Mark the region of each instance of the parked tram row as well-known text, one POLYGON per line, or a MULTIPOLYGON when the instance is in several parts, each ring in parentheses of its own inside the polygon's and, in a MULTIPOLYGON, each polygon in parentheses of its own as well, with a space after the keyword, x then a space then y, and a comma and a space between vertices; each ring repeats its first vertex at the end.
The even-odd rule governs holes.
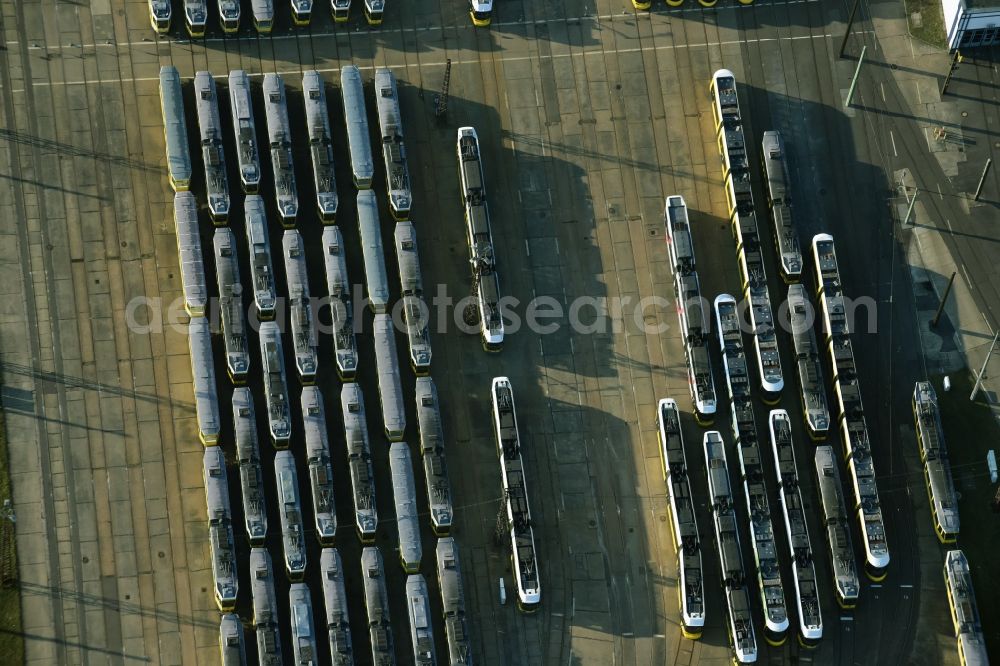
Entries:
MULTIPOLYGON (((279 329, 280 300, 270 249, 267 205, 259 192, 262 172, 247 76, 239 71, 230 74, 230 95, 241 185, 245 192, 244 213, 254 307, 249 312, 257 321, 267 429, 274 448, 274 479, 279 510, 283 569, 289 582, 290 649, 282 650, 272 562, 264 543, 268 532, 266 492, 253 395, 246 385, 256 360, 251 358, 236 237, 229 226, 229 192, 215 80, 202 71, 194 79, 209 214, 216 226, 213 243, 225 366, 234 386, 232 412, 241 488, 243 525, 251 548, 253 621, 260 663, 281 664, 290 650, 297 662, 317 653, 317 641, 306 574, 306 535, 313 532, 322 547, 321 573, 331 657, 338 664, 353 660, 340 554, 333 547, 337 530, 333 469, 323 396, 315 383, 320 373, 317 324, 310 297, 305 242, 295 226, 298 210, 285 89, 280 77, 266 75, 263 86, 274 184, 274 203, 283 227, 282 250, 291 332, 279 329), (301 437, 292 416, 282 338, 291 337, 295 372, 301 386, 301 437), (305 448, 311 502, 302 502, 295 452, 305 448)), ((190 316, 189 336, 199 437, 205 446, 203 467, 210 526, 210 545, 216 603, 225 614, 219 632, 224 663, 243 663, 245 648, 236 610, 239 576, 225 456, 219 445, 223 439, 208 315, 213 315, 198 225, 198 206, 191 188, 191 163, 179 76, 174 68, 161 70, 161 91, 171 183, 175 188, 175 220, 185 306, 190 316)), ((422 559, 416 480, 409 446, 403 440, 406 422, 393 323, 389 315, 389 287, 375 193, 367 188, 358 192, 358 218, 369 304, 374 312, 376 371, 384 434, 388 442, 400 561, 406 574, 406 601, 414 660, 433 664, 435 649, 426 581, 419 573, 422 559)), ((449 663, 471 663, 457 548, 447 534, 454 519, 437 391, 428 373, 431 358, 428 332, 413 318, 407 325, 416 395, 421 459, 432 531, 438 536, 438 578, 449 663)), ((356 383, 357 355, 353 328, 340 327, 332 337, 338 374, 343 382, 341 400, 355 528, 361 543, 366 607, 373 660, 391 664, 395 656, 381 553, 373 544, 378 523, 374 477, 363 394, 356 383)), ((307 72, 303 79, 318 216, 322 221, 327 285, 335 322, 350 312, 346 248, 335 219, 337 204, 325 87, 316 72, 307 72)), ((409 182, 395 80, 389 70, 378 70, 375 81, 391 211, 398 218, 409 213, 409 182)), ((353 173, 358 187, 371 186, 374 174, 361 79, 357 68, 344 68, 345 119, 361 131, 347 132, 353 173)), ((413 224, 397 221, 394 237, 403 299, 421 299, 422 285, 413 224)))
MULTIPOLYGON (((722 293, 710 307, 700 290, 688 209, 681 195, 666 198, 664 217, 667 244, 688 370, 690 396, 696 421, 705 428, 712 424, 719 406, 709 350, 713 317, 729 403, 730 430, 739 466, 734 472, 743 492, 754 572, 748 572, 742 556, 724 434, 709 430, 703 442, 725 615, 734 661, 753 664, 759 654, 754 616, 759 614, 765 642, 780 646, 792 625, 803 648, 815 647, 824 635, 820 608, 821 580, 816 569, 799 482, 789 414, 776 408, 768 413, 768 438, 758 435, 755 401, 775 406, 785 386, 764 258, 763 225, 770 224, 780 277, 787 286, 791 337, 795 353, 798 395, 806 430, 812 440, 822 442, 831 430, 832 414, 827 402, 822 355, 813 327, 815 311, 801 280, 805 266, 795 227, 792 190, 780 133, 765 131, 761 143, 761 169, 766 187, 766 206, 754 205, 748 145, 733 72, 722 69, 713 74, 710 86, 716 139, 742 289, 741 298, 722 293), (778 549, 783 546, 791 563, 791 584, 786 586, 778 562, 778 549), (773 466, 763 463, 764 448, 774 456, 773 466), (778 497, 779 510, 771 506, 771 497, 778 497)), ((833 448, 821 445, 810 456, 815 465, 831 564, 830 572, 837 601, 846 608, 856 603, 860 586, 850 527, 852 515, 861 529, 865 570, 876 581, 884 575, 888 554, 868 448, 866 428, 861 414, 856 372, 845 372, 837 363, 848 332, 830 319, 838 313, 829 303, 841 297, 839 275, 830 283, 832 238, 820 234, 811 245, 824 337, 831 359, 836 395, 849 379, 855 400, 848 409, 841 402, 836 431, 844 436, 853 501, 849 514, 833 448)), ((684 584, 679 606, 686 637, 699 637, 706 615, 702 586, 706 579, 700 555, 701 548, 691 503, 677 401, 665 398, 658 409, 661 456, 679 569, 684 584)))
MULTIPOLYGON (((181 0, 184 28, 190 38, 200 38, 205 36, 209 25, 210 0, 181 0)), ((214 4, 219 28, 224 35, 233 35, 239 32, 244 16, 240 0, 216 0, 214 4)), ((255 31, 262 35, 272 34, 276 23, 276 0, 250 0, 251 20, 255 31)), ((163 36, 168 35, 174 25, 174 12, 172 0, 147 0, 150 25, 157 34, 163 36)), ((318 4, 313 0, 288 0, 291 22, 296 27, 308 27, 311 23, 318 4)), ((490 25, 492 18, 493 0, 467 0, 468 12, 474 26, 483 27, 490 25)), ((363 0, 363 11, 366 23, 370 26, 380 26, 385 12, 385 0, 363 0)), ((350 19, 352 0, 329 0, 329 11, 335 23, 347 23, 350 19)))

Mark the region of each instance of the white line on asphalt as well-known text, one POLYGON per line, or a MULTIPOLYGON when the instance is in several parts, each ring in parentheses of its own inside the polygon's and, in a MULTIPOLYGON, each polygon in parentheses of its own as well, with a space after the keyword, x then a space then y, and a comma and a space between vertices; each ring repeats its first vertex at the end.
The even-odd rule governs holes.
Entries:
POLYGON ((882 584, 877 583, 873 583, 869 586, 874 589, 881 588, 882 586, 882 584))
POLYGON ((839 618, 843 621, 853 621, 853 617, 849 616, 842 616, 839 618))
POLYGON ((892 131, 890 129, 890 137, 893 149, 894 156, 898 158, 898 153, 896 147, 896 145, 894 139, 894 135, 892 131))
POLYGON ((985 322, 987 326, 991 336, 995 335, 995 333, 987 317, 983 311, 980 311, 980 313, 985 322))
POLYGON ((963 263, 961 266, 961 268, 967 284, 968 288, 972 289, 972 281, 971 281, 967 272, 966 267, 963 263))
MULTIPOLYGON (((768 37, 745 40, 731 40, 690 44, 674 44, 617 49, 613 51, 617 55, 632 53, 651 52, 731 46, 752 43, 763 43, 819 39, 829 39, 833 34, 823 34, 780 37, 768 37)), ((49 87, 61 85, 74 85, 111 84, 159 81, 158 76, 126 77, 109 79, 62 81, 32 81, 32 87, 49 87)), ((501 56, 494 59, 505 62, 518 62, 594 56, 606 57, 609 52, 603 49, 592 49, 587 51, 529 56, 501 56)), ((402 65, 399 69, 444 67, 447 61, 409 63, 402 65)), ((467 65, 480 66, 482 60, 478 59, 451 59, 452 66, 467 65)), ((275 72, 284 76, 301 75, 308 67, 300 67, 294 70, 280 70, 275 72)), ((321 73, 340 73, 340 66, 327 68, 310 68, 321 73)), ((374 70, 376 66, 359 66, 359 70, 374 70)), ((218 79, 225 79, 229 74, 212 75, 218 79)), ((250 77, 262 77, 264 73, 250 73, 250 77)), ((11 93, 24 93, 22 88, 11 93)))
POLYGON ((655 633, 654 636, 654 638, 665 638, 665 634, 659 633, 655 633))
POLYGON ((885 93, 884 82, 880 82, 880 86, 882 98, 884 103, 886 103, 886 97, 885 93))
POLYGON ((914 586, 911 584, 900 584, 900 588, 908 589, 912 589, 914 586))

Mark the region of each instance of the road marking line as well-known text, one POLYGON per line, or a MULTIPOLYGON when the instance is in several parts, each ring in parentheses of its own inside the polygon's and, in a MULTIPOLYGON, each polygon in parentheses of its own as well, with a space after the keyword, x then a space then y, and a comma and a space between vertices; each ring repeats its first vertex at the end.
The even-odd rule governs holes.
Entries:
POLYGON ((839 618, 843 621, 853 621, 853 617, 849 616, 842 616, 839 618))
POLYGON ((884 103, 886 103, 887 102, 885 92, 884 83, 880 81, 880 86, 882 98, 884 103))
POLYGON ((874 589, 881 588, 882 586, 882 584, 878 583, 873 583, 869 586, 874 589))
POLYGON ((894 135, 892 131, 890 129, 890 137, 893 149, 894 155, 894 156, 898 158, 898 153, 896 147, 896 145, 894 139, 894 135))
MULTIPOLYGON (((825 34, 759 38, 747 40, 730 40, 692 44, 671 44, 655 46, 645 46, 613 50, 616 55, 624 54, 694 49, 740 45, 752 43, 762 43, 819 39, 827 39, 831 37, 830 33, 825 34)), ((61 81, 32 81, 32 87, 50 87, 60 85, 93 85, 159 81, 159 76, 125 77, 108 79, 61 81)), ((588 51, 524 56, 500 56, 494 60, 505 62, 516 62, 550 60, 594 56, 607 57, 609 51, 593 49, 588 51)), ((307 69, 313 69, 321 73, 340 73, 341 67, 317 68, 300 67, 293 70, 278 70, 277 73, 283 76, 300 76, 307 69)), ((445 67, 447 63, 442 61, 401 64, 397 69, 417 69, 445 67)), ((481 66, 481 59, 459 59, 451 59, 452 66, 467 65, 481 66)), ((212 76, 220 81, 228 78, 228 73, 212 76)), ((374 70, 376 66, 358 66, 364 71, 374 70)), ((263 73, 249 73, 249 78, 263 77, 263 73)), ((14 93, 24 93, 23 89, 10 91, 14 93)), ((186 79, 192 79, 192 75, 181 75, 186 79)))
POLYGON ((908 589, 912 589, 914 586, 911 584, 900 584, 900 588, 908 589))

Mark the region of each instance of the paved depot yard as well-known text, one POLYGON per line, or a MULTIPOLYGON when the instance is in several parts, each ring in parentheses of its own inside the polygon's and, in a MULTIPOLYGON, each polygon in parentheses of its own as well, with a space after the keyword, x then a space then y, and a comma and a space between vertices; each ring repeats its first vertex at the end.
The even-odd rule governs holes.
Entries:
MULTIPOLYGON (((0 175, 0 336, 29 663, 218 663, 218 614, 212 598, 199 444, 195 433, 187 343, 182 334, 129 332, 123 312, 130 299, 144 295, 170 302, 181 294, 156 82, 159 66, 173 63, 187 80, 203 68, 220 78, 236 67, 253 73, 259 136, 265 137, 259 74, 279 70, 290 90, 304 238, 316 244, 321 231, 311 206, 300 87, 301 70, 318 68, 327 80, 338 153, 340 224, 353 248, 357 242, 337 85, 341 64, 359 64, 368 85, 370 122, 374 123, 373 66, 390 66, 399 78, 425 282, 445 284, 457 300, 469 289, 454 151, 456 127, 475 124, 482 143, 502 290, 526 303, 532 296, 629 298, 620 326, 600 333, 573 333, 562 319, 559 335, 513 334, 495 357, 453 327, 435 334, 433 374, 441 393, 461 552, 477 662, 495 664, 723 664, 729 653, 706 497, 700 428, 685 420, 687 452, 704 546, 709 621, 702 641, 683 640, 678 627, 676 566, 669 535, 654 425, 656 399, 671 396, 687 407, 687 385, 674 308, 650 307, 637 319, 667 332, 649 335, 635 325, 634 304, 644 297, 673 294, 662 231, 663 198, 682 193, 690 207, 704 297, 739 289, 709 105, 708 78, 721 66, 735 71, 754 161, 762 130, 781 129, 792 151, 803 240, 824 229, 835 234, 848 294, 870 294, 880 302, 879 335, 855 335, 893 562, 882 587, 865 583, 859 608, 851 615, 836 608, 814 500, 810 445, 797 430, 799 465, 821 583, 825 637, 818 651, 806 652, 791 638, 782 649, 766 648, 757 600, 753 611, 763 661, 879 664, 908 662, 921 607, 930 607, 929 635, 943 662, 957 661, 940 587, 923 598, 921 571, 939 577, 941 552, 932 541, 908 410, 918 352, 891 338, 912 326, 913 305, 884 222, 883 176, 861 119, 838 110, 854 62, 836 60, 846 12, 838 3, 796 0, 738 8, 728 0, 709 12, 695 6, 637 14, 622 0, 552 3, 502 2, 491 30, 473 29, 461 2, 390 1, 380 30, 363 27, 359 1, 349 27, 335 29, 321 2, 311 30, 292 30, 284 2, 271 40, 250 34, 247 2, 240 38, 220 39, 211 7, 209 40, 182 40, 178 2, 172 39, 154 41, 144 2, 104 0, 87 3, 2 1, 4 51, 0 51, 0 175), (508 572, 507 558, 492 543, 500 486, 488 406, 489 380, 500 373, 514 380, 542 575, 543 607, 530 617, 498 604, 497 580, 508 572), (453 65, 448 123, 435 123, 432 104, 449 57, 453 65)), ((359 373, 368 403, 382 523, 378 540, 387 564, 400 662, 407 663, 409 640, 391 518, 387 448, 380 433, 368 318, 359 373)), ((346 467, 329 339, 322 340, 323 379, 342 526, 337 538, 348 570, 360 573, 359 548, 349 526, 346 467)), ((359 655, 368 647, 358 578, 348 576, 353 635, 359 655)), ((271 555, 280 563, 273 481, 268 467, 271 555)), ((309 556, 316 619, 323 618, 314 538, 309 556)), ((242 559, 239 613, 249 624, 249 573, 242 559)), ((247 274, 241 197, 235 196, 233 221, 247 274)), ((424 574, 433 579, 433 540, 424 524, 424 574)), ((319 252, 308 255, 314 293, 322 293, 319 252)), ((221 410, 228 420, 229 384, 219 372, 221 410)), ((769 256, 773 303, 784 293, 769 256)), ((732 448, 724 401, 716 422, 732 448)), ((788 389, 782 404, 799 418, 796 396, 788 389)), ((361 280, 360 252, 348 257, 352 275, 361 280)), ((784 367, 791 370, 790 341, 782 338, 784 367)), ((291 402, 298 410, 298 385, 290 375, 291 402)), ((234 522, 241 554, 246 548, 239 518, 234 522)), ((412 398, 412 375, 403 369, 404 390, 412 398)), ((785 593, 794 588, 785 557, 785 593)), ((385 214, 384 236, 391 249, 391 227, 385 214)), ((744 562, 753 563, 744 531, 744 562)), ((411 406, 409 442, 417 436, 411 406)))

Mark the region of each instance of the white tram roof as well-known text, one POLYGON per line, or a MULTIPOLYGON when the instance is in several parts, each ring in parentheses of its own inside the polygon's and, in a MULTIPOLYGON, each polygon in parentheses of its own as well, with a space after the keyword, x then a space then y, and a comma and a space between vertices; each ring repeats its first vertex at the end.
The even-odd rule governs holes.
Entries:
POLYGON ((374 317, 374 337, 379 390, 381 399, 383 421, 387 433, 404 433, 406 425, 405 409, 401 386, 397 351, 395 337, 395 329, 390 315, 378 314, 374 317))
POLYGON ((220 430, 220 418, 208 320, 203 317, 191 318, 189 325, 189 346, 192 364, 193 384, 199 430, 205 438, 218 437, 220 430))
POLYGON ((387 590, 385 584, 383 559, 380 550, 374 546, 363 547, 361 558, 363 579, 366 607, 369 624, 373 624, 383 620, 387 622, 389 620, 387 590))
POLYGON ((278 607, 274 582, 275 578, 272 560, 266 548, 256 547, 251 549, 249 562, 252 597, 253 618, 256 629, 258 650, 261 666, 282 666, 282 653, 280 641, 278 607))
POLYGON ((428 589, 425 578, 419 574, 408 575, 405 586, 406 590, 407 606, 411 637, 411 644, 414 654, 415 664, 436 664, 436 653, 432 628, 428 589))
POLYGON ((363 190, 358 193, 357 202, 358 222, 362 246, 368 296, 377 312, 384 310, 389 302, 389 286, 385 263, 378 210, 375 193, 370 190, 363 190))
POLYGON ((315 662, 317 654, 317 647, 312 612, 312 604, 310 591, 306 583, 294 583, 290 585, 289 594, 290 617, 292 633, 293 651, 296 663, 302 666, 312 666, 315 662))
POLYGON ((230 613, 222 615, 220 623, 220 645, 223 666, 246 666, 246 654, 242 622, 237 615, 230 613))
POLYGON ((403 295, 419 295, 423 292, 422 279, 417 248, 417 240, 414 225, 410 222, 398 222, 395 227, 394 235, 395 247, 400 273, 401 290, 403 295))
POLYGON ((404 442, 396 442, 391 445, 389 454, 400 549, 402 559, 407 565, 414 564, 418 566, 422 557, 422 548, 419 530, 414 474, 409 446, 404 442))
POLYGON ((194 313, 203 313, 208 304, 208 295, 199 230, 196 199, 190 190, 175 193, 174 202, 174 217, 178 251, 178 256, 185 301, 188 310, 194 313))
POLYGON ((346 250, 342 234, 338 227, 334 225, 324 227, 322 234, 322 240, 325 252, 325 264, 328 295, 337 297, 349 299, 351 295, 350 282, 347 270, 346 259, 346 250))
POLYGON ((388 193, 392 208, 397 211, 409 211, 411 204, 411 192, 406 151, 404 144, 398 93, 395 76, 389 68, 376 68, 375 75, 376 100, 378 112, 383 154, 385 163, 388 193))
POLYGON ((160 84, 161 110, 165 126, 165 138, 169 172, 177 180, 190 180, 192 171, 190 152, 189 151, 183 99, 179 71, 174 66, 163 66, 160 70, 159 76, 160 84))
POLYGON ((368 127, 367 114, 365 106, 362 76, 359 69, 353 65, 347 65, 341 69, 341 91, 348 137, 351 165, 355 180, 370 180, 374 174, 374 165, 368 127))
POLYGON ((431 377, 417 377, 415 387, 415 391, 420 442, 422 450, 441 448, 444 444, 444 439, 438 394, 435 383, 431 377))

